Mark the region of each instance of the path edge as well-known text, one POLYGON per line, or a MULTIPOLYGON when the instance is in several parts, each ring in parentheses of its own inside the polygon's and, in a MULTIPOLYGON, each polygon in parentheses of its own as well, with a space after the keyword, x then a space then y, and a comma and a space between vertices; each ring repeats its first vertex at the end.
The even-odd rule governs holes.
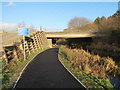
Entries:
MULTIPOLYGON (((86 88, 86 90, 88 90, 88 88, 79 79, 76 78, 76 76, 73 73, 70 72, 70 70, 67 69, 67 67, 62 63, 62 61, 60 60, 60 57, 59 57, 59 52, 58 52, 58 58, 60 63, 63 65, 64 68, 71 74, 83 87, 86 88)), ((60 48, 59 48, 60 49, 60 48)), ((59 51, 60 51, 60 50, 59 51)))
POLYGON ((12 90, 14 90, 16 86, 22 75, 26 68, 33 60, 37 55, 49 49, 52 49, 50 48, 47 49, 35 55, 24 67, 20 73, 16 81, 15 82, 15 83, 12 88, 12 90))

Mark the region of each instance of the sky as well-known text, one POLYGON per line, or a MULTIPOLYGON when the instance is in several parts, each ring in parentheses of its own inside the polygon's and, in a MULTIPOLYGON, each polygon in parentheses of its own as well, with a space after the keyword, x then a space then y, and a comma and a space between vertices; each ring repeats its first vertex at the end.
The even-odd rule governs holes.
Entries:
POLYGON ((66 28, 67 28, 68 23, 72 18, 77 17, 84 17, 92 21, 94 21, 98 16, 101 17, 103 16, 108 17, 114 14, 118 9, 118 3, 116 2, 3 2, 2 5, 2 22, 0 19, 0 22, 13 25, 16 24, 18 24, 23 22, 27 25, 31 25, 32 23, 35 27, 40 28, 38 27, 42 26, 48 30, 46 31, 60 31, 66 28))

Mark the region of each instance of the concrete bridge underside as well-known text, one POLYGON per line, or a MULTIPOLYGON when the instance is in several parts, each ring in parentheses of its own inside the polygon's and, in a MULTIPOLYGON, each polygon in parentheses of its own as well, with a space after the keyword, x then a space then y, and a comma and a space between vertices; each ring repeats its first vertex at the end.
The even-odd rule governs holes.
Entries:
POLYGON ((81 39, 83 39, 87 38, 85 39, 90 38, 88 39, 92 38, 91 39, 98 36, 97 34, 93 33, 46 33, 46 36, 48 40, 49 46, 52 47, 53 41, 54 43, 57 39, 61 38, 66 39, 79 39, 77 38, 81 39))

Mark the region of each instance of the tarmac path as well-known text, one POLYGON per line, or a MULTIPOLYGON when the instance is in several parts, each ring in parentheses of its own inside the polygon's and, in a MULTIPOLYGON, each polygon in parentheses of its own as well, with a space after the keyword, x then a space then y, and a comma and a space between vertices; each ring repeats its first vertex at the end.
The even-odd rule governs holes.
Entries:
POLYGON ((52 48, 50 49, 49 49, 37 55, 28 65, 22 74, 21 78, 18 81, 15 87, 15 89, 20 88, 81 88, 86 90, 86 88, 81 85, 72 75, 68 72, 60 62, 58 58, 58 53, 59 49, 57 48, 52 48))

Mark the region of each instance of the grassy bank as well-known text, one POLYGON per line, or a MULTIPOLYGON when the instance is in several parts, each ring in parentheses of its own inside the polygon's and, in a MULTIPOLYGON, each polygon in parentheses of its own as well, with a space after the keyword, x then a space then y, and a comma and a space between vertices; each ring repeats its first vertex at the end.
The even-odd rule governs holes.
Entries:
MULTIPOLYGON (((105 69, 103 65, 100 69, 99 67, 100 61, 102 60, 103 63, 103 58, 94 56, 87 52, 83 50, 78 50, 74 49, 72 50, 65 47, 61 47, 59 51, 59 57, 60 59, 71 72, 83 83, 86 87, 91 89, 95 88, 110 89, 114 89, 114 86, 111 84, 109 78, 108 80, 108 75, 106 73, 104 69, 105 69), (93 61, 94 59, 95 61, 93 61), (96 61, 96 63, 94 62, 96 61), (98 59, 100 60, 97 60, 98 59), (100 70, 102 71, 99 71, 100 70)), ((111 65, 112 68, 116 68, 116 66, 112 60, 110 59, 104 59, 108 61, 107 63, 106 61, 106 66, 109 65, 107 66, 111 65), (108 63, 110 64, 107 64, 108 63)), ((111 70, 112 74, 113 73, 111 68, 106 68, 110 70, 111 70)))
POLYGON ((21 71, 22 71, 26 64, 30 62, 32 60, 33 60, 34 57, 41 52, 45 51, 45 50, 49 48, 45 48, 45 49, 40 50, 42 49, 40 49, 32 53, 28 56, 27 55, 27 60, 21 60, 11 61, 10 63, 6 63, 5 60, 1 60, 0 64, 1 62, 2 64, 2 78, 1 76, 2 82, 2 89, 8 89, 12 88, 15 82, 19 76, 21 71))

